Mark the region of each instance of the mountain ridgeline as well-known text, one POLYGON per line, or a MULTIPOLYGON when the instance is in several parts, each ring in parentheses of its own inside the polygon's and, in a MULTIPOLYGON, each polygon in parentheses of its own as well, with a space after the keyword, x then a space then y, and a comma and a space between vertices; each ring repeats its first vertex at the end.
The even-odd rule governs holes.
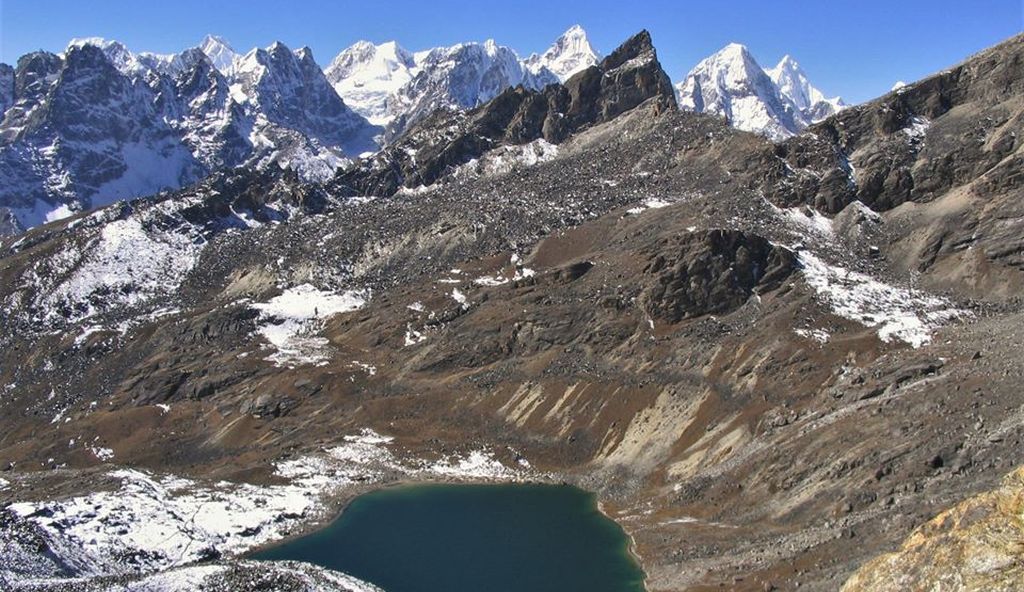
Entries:
MULTIPOLYGON (((307 47, 293 51, 280 43, 239 54, 222 38, 207 35, 197 46, 176 54, 134 53, 119 42, 97 38, 73 39, 62 54, 39 52, 23 56, 16 67, 0 64, 0 232, 7 235, 121 199, 140 197, 186 186, 217 170, 236 167, 292 169, 307 181, 326 182, 340 169, 365 166, 354 161, 409 140, 402 136, 438 111, 465 111, 479 108, 510 89, 541 92, 552 83, 566 85, 571 77, 602 62, 581 26, 568 28, 545 52, 522 58, 513 50, 492 40, 410 52, 393 41, 381 44, 359 41, 338 54, 322 72, 307 47)), ((678 88, 682 107, 724 116, 736 127, 782 139, 841 107, 841 102, 825 100, 788 55, 775 70, 762 72, 757 65, 747 71, 769 107, 756 106, 754 119, 743 117, 744 85, 704 92, 709 96, 694 97, 678 88)), ((561 135, 552 120, 545 138, 561 135)), ((719 67, 729 69, 728 61, 712 60, 719 67)), ((723 76, 700 66, 705 76, 723 76)), ((579 88, 572 92, 588 96, 592 90, 579 88)))
POLYGON ((589 126, 609 121, 619 115, 650 101, 657 111, 675 109, 676 105, 670 82, 659 63, 649 34, 645 31, 633 37, 597 65, 590 66, 568 78, 564 84, 553 83, 540 90, 533 90, 520 86, 508 89, 486 104, 463 113, 441 111, 410 129, 396 142, 370 159, 340 173, 331 184, 342 194, 390 196, 403 187, 408 189, 432 184, 457 168, 493 149, 507 145, 520 145, 535 141, 559 144, 573 134, 589 126))

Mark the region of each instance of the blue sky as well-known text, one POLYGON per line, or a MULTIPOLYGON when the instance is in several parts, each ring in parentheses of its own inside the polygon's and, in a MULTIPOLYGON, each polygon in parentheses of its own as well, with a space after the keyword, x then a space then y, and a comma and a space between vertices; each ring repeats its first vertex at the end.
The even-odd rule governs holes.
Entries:
POLYGON ((225 37, 239 52, 279 40, 294 48, 310 45, 320 65, 326 65, 337 52, 360 38, 378 42, 396 39, 410 51, 491 37, 524 55, 541 50, 575 22, 585 26, 595 47, 604 54, 642 27, 651 31, 663 65, 674 81, 680 80, 697 61, 733 40, 748 45, 763 66, 771 66, 786 52, 794 56, 824 93, 841 95, 849 101, 862 101, 886 92, 896 80, 912 81, 957 62, 971 54, 1021 31, 1024 26, 1024 0, 743 0, 687 2, 680 1, 602 0, 577 1, 513 0, 502 2, 441 0, 283 1, 177 0, 0 0, 0 61, 14 63, 20 54, 37 49, 60 51, 73 36, 101 36, 122 40, 133 51, 173 52, 195 44, 209 31, 225 37))

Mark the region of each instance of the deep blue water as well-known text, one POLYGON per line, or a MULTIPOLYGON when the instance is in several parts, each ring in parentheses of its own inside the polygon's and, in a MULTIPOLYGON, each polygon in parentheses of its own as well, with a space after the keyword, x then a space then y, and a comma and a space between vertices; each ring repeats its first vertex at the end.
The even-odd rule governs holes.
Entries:
POLYGON ((375 584, 390 592, 642 592, 643 573, 628 552, 628 540, 621 528, 598 511, 593 495, 569 486, 507 484, 503 485, 418 485, 386 489, 356 498, 333 523, 314 533, 256 554, 256 559, 284 559, 304 561, 341 571, 375 584))

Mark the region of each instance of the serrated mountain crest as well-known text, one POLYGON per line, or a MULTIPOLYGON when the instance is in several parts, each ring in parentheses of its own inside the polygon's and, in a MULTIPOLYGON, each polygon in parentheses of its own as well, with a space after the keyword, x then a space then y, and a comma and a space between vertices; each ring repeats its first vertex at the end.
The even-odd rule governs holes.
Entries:
POLYGON ((210 60, 211 62, 222 74, 229 75, 232 71, 236 62, 240 56, 231 46, 227 41, 218 36, 208 34, 203 38, 198 47, 210 60))

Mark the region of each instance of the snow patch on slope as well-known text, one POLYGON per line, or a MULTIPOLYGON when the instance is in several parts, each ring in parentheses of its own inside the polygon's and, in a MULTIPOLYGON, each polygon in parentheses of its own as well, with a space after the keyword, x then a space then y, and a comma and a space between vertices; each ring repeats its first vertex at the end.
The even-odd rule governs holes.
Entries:
POLYGON ((167 222, 166 215, 186 206, 187 202, 165 202, 155 206, 140 216, 110 221, 84 246, 70 248, 51 257, 52 268, 41 270, 34 268, 34 277, 29 279, 29 284, 45 284, 66 276, 49 290, 43 290, 36 306, 43 311, 43 320, 50 322, 78 321, 118 307, 134 307, 175 291, 185 276, 194 266, 206 243, 200 230, 186 223, 175 228, 162 228, 158 222, 167 222))
POLYGON ((818 297, 838 316, 852 320, 869 327, 877 327, 879 338, 887 343, 899 340, 917 348, 930 342, 932 331, 945 324, 967 315, 966 311, 957 309, 947 300, 915 290, 897 287, 881 282, 865 274, 830 265, 806 250, 798 254, 805 280, 815 291, 818 297))
POLYGON ((250 306, 260 311, 257 332, 265 338, 277 351, 266 359, 279 366, 288 367, 311 364, 319 365, 327 362, 329 355, 328 340, 316 334, 322 329, 323 321, 335 314, 356 310, 365 305, 367 294, 361 291, 347 291, 339 294, 329 290, 321 290, 309 284, 303 284, 286 290, 266 303, 257 303, 250 306))

